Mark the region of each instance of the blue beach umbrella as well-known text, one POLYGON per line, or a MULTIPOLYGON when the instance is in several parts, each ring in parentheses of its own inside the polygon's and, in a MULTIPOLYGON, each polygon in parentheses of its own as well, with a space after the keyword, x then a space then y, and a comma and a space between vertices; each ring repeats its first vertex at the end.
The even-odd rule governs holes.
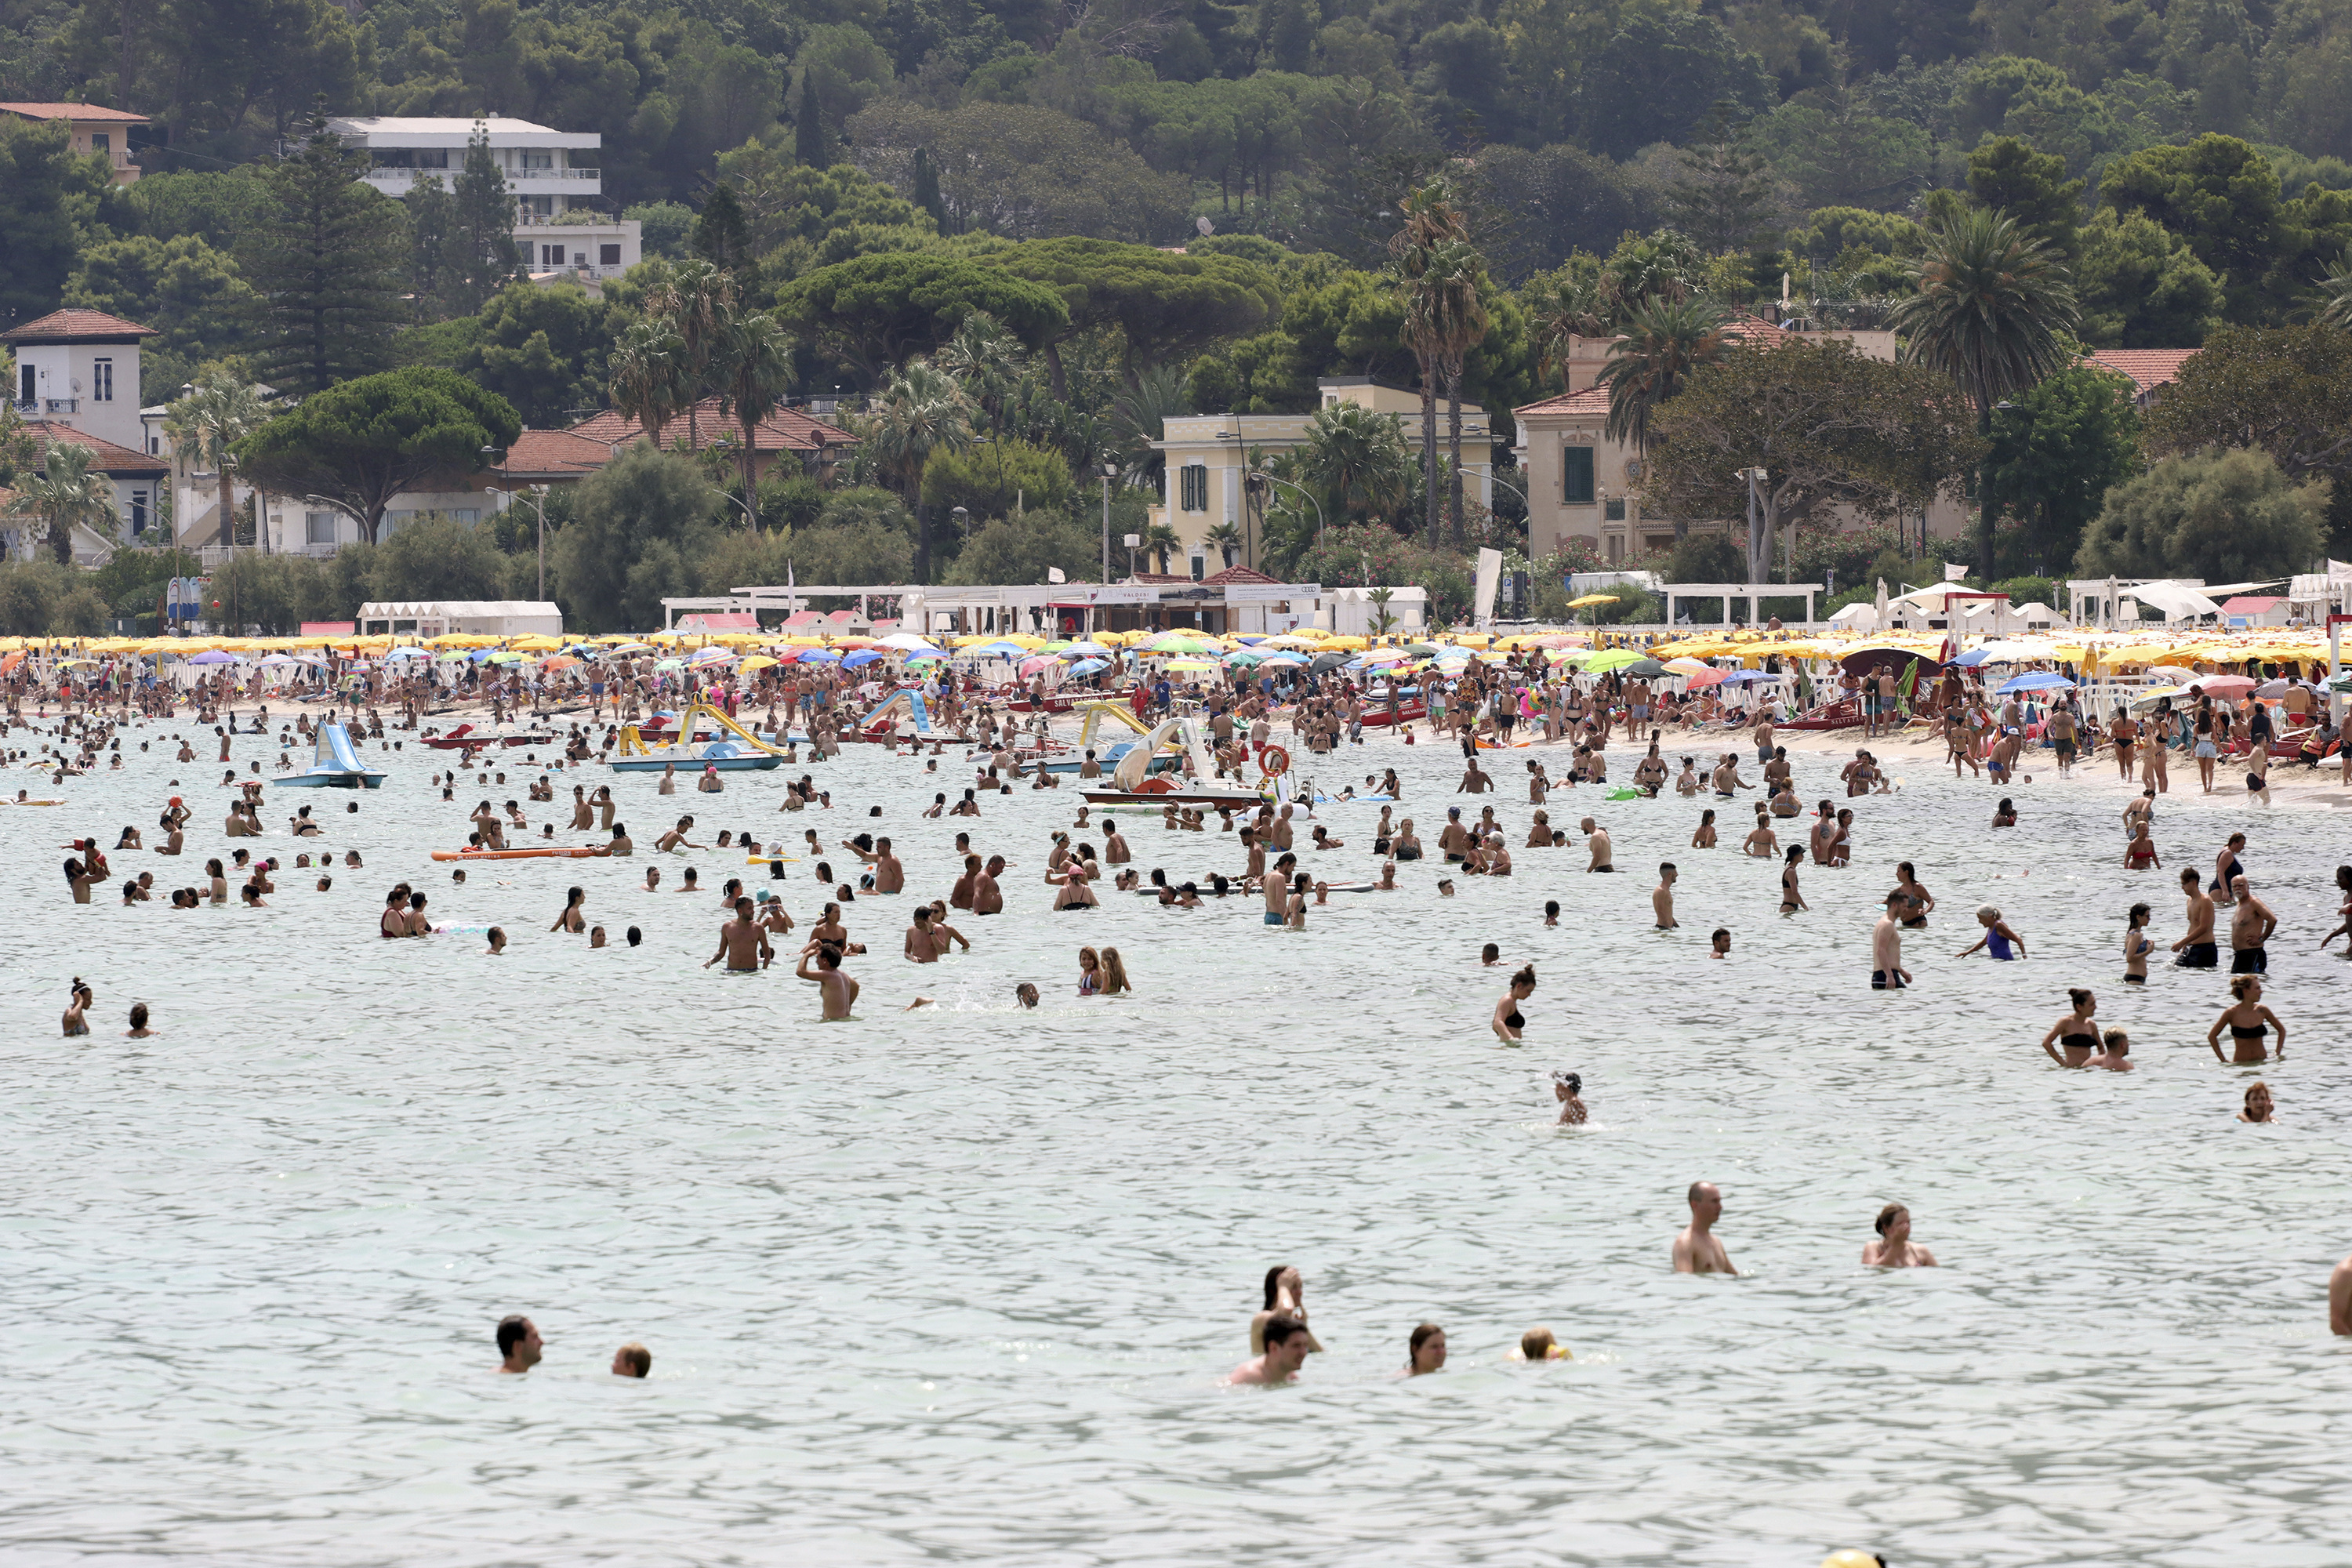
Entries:
POLYGON ((859 650, 844 657, 841 662, 845 669, 858 668, 881 659, 883 656, 871 650, 859 650))
POLYGON ((1997 695, 2048 690, 2073 689, 2075 683, 2062 676, 2047 671, 2031 673, 2014 678, 1999 688, 1997 695))

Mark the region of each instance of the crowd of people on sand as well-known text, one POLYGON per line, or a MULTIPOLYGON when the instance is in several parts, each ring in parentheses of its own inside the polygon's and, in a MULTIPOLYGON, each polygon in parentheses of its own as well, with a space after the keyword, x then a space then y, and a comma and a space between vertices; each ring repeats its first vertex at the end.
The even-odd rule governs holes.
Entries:
MULTIPOLYGON (((1596 813, 1580 814, 1573 832, 1554 818, 1551 796, 1559 790, 1600 790, 1601 799, 1659 797, 1670 790, 1685 800, 1729 803, 1752 791, 1755 826, 1738 843, 1742 855, 1776 864, 1776 912, 1791 919, 1811 914, 1800 873, 1851 868, 1861 827, 1855 806, 1822 797, 1804 825, 1790 756, 1769 715, 1734 715, 1752 750, 1755 781, 1743 777, 1745 747, 1667 758, 1668 727, 1725 722, 1718 695, 1704 709, 1694 696, 1612 676, 1588 690, 1570 682, 1546 679, 1532 657, 1471 668, 1453 681, 1427 682, 1425 726, 1432 739, 1459 742, 1465 769, 1454 794, 1470 797, 1468 805, 1447 805, 1433 844, 1425 849, 1412 816, 1402 815, 1406 786, 1394 767, 1365 773, 1362 790, 1344 784, 1337 796, 1381 803, 1380 819, 1365 837, 1376 873, 1361 877, 1316 875, 1301 859, 1350 847, 1314 817, 1313 785, 1285 798, 1287 784, 1273 775, 1273 752, 1289 758, 1276 735, 1277 695, 1288 695, 1290 740, 1311 756, 1360 742, 1378 700, 1349 680, 1331 675, 1278 694, 1270 684, 1215 685, 1175 692, 1165 679, 1133 687, 1136 709, 1144 713, 1192 704, 1220 778, 1242 785, 1256 772, 1261 789, 1252 805, 1166 803, 1157 816, 1163 831, 1232 837, 1226 866, 1181 881, 1160 868, 1142 873, 1118 810, 1079 805, 1070 830, 1053 830, 1042 851, 1041 880, 1053 912, 1098 910, 1108 894, 1138 895, 1169 910, 1195 910, 1256 898, 1265 925, 1298 932, 1336 895, 1398 891, 1397 868, 1433 855, 1444 863, 1435 895, 1454 897, 1456 877, 1513 878, 1524 872, 1495 805, 1479 799, 1499 790, 1489 763, 1522 724, 1548 745, 1545 755, 1523 759, 1531 821, 1518 852, 1581 849, 1583 874, 1617 874, 1614 839, 1596 813), (1612 786, 1609 752, 1612 742, 1628 742, 1640 752, 1623 785, 1612 786)), ((719 830, 709 846, 698 841, 696 817, 688 814, 654 839, 657 853, 728 850, 744 855, 747 871, 764 864, 770 883, 782 883, 789 864, 814 862, 814 884, 828 898, 804 931, 788 911, 780 887, 759 888, 730 877, 718 890, 725 918, 705 966, 757 974, 785 955, 796 977, 814 987, 820 1022, 852 1022, 865 987, 847 963, 869 955, 868 942, 854 940, 846 921, 860 899, 902 898, 910 875, 890 837, 864 832, 838 840, 839 875, 817 829, 805 828, 799 844, 751 825, 719 830)), ((472 858, 556 847, 601 858, 636 853, 609 784, 573 784, 567 803, 561 798, 560 774, 612 754, 631 699, 620 689, 562 732, 531 737, 521 797, 480 796, 468 810, 457 797, 460 787, 509 787, 508 774, 485 755, 503 736, 450 748, 431 779, 443 802, 465 811, 465 841, 452 881, 463 885, 472 858), (602 842, 556 846, 560 817, 573 835, 602 834, 602 842), (550 808, 534 838, 526 801, 550 808)), ((2270 751, 2278 734, 2263 703, 2236 705, 2201 697, 2144 723, 2125 712, 2101 726, 2063 695, 2047 707, 2041 723, 2061 777, 2107 743, 2122 776, 2144 786, 2123 812, 2123 865, 2133 872, 2162 868, 2154 839, 2156 805, 2168 790, 2166 751, 2188 750, 2210 791, 2215 764, 2244 733, 2247 797, 2267 805, 2270 751)), ((2192 867, 2177 873, 2184 901, 2182 930, 2169 948, 2174 967, 2189 971, 2220 967, 2219 911, 2229 910, 2230 998, 2209 1029, 2208 1044, 2222 1062, 2249 1067, 2283 1060, 2288 1027, 2264 999, 2268 944, 2280 925, 2276 915, 2255 892, 2246 865, 2247 836, 2234 831, 2217 853, 2210 877, 2192 867)), ((889 755, 920 763, 919 785, 938 784, 948 744, 959 745, 972 773, 951 806, 948 789, 935 790, 926 817, 979 818, 989 797, 1060 786, 1049 755, 1055 747, 1041 711, 1021 718, 942 678, 926 689, 937 729, 892 731, 879 737, 889 755)), ((227 706, 203 705, 193 734, 173 731, 159 739, 175 764, 193 763, 202 727, 210 724, 229 798, 222 836, 237 840, 275 836, 264 819, 267 752, 275 746, 279 771, 291 768, 293 750, 314 732, 309 712, 273 722, 265 706, 240 718, 227 706), (240 739, 260 745, 240 774, 232 757, 240 739)), ((1921 693, 1913 709, 1944 742, 1956 774, 1972 771, 1998 786, 2032 782, 2023 760, 2023 717, 2015 698, 1994 701, 1963 672, 1953 670, 1921 693)), ((898 949, 903 962, 928 967, 973 945, 957 921, 987 919, 1006 908, 1004 876, 1021 862, 975 847, 975 827, 957 834, 952 884, 946 894, 914 903, 898 949)), ((820 669, 744 694, 723 689, 698 694, 737 712, 766 697, 768 731, 818 765, 837 755, 849 721, 845 684, 838 673, 820 669)), ((168 901, 178 910, 230 903, 265 910, 282 873, 316 871, 315 891, 331 892, 336 856, 323 846, 283 858, 240 847, 206 862, 205 884, 171 889, 168 901)), ((126 742, 144 753, 160 742, 134 733, 172 715, 133 717, 127 707, 116 714, 94 710, 60 714, 37 756, 54 782, 124 766, 126 742)), ((1937 903, 1906 861, 1898 863, 1871 937, 1870 988, 1893 992, 1914 984, 1903 942, 1924 931, 1937 903)), ((110 852, 92 836, 71 840, 63 872, 74 901, 86 902, 114 876, 108 854, 184 855, 193 814, 175 792, 160 811, 151 847, 139 828, 126 826, 110 852)), ((2128 1034, 2096 1022, 2097 998, 2088 986, 2068 989, 2068 1009, 2042 1037, 2042 1051, 2062 1068, 2137 1071, 2128 1034)), ((1269 1276, 1267 1309, 1253 1330, 1259 1358, 1234 1374, 1236 1383, 1283 1382, 1313 1348, 1295 1281, 1286 1288, 1269 1276)), ((426 890, 403 879, 385 891, 377 931, 385 939, 479 934, 486 957, 509 951, 505 929, 436 923, 426 890)), ((1713 1228, 1721 1195, 1704 1182, 1691 1190, 1692 1224, 1675 1246, 1675 1268, 1695 1273, 1733 1273, 1713 1228)), ((1070 988, 1077 998, 1115 999, 1134 994, 1127 965, 1116 946, 1081 946, 1070 988)), ((1975 938, 1954 956, 2026 961, 2029 942, 1995 904, 1974 909, 1975 938)), ((1530 963, 1512 973, 1487 1021, 1499 1043, 1522 1044, 1538 978, 1530 963)), ((1874 1267, 1932 1265, 1932 1255, 1910 1243, 1908 1212, 1889 1205, 1864 1258, 1874 1267)), ((2146 987, 2157 940, 2150 904, 2137 901, 2125 917, 2122 984, 2146 987)), ((1893 731, 1898 703, 1890 670, 1848 678, 1865 716, 1865 740, 1893 731)), ((1890 794, 1901 785, 1865 745, 1838 769, 1848 802, 1890 794)), ((427 717, 420 702, 404 701, 389 733, 378 711, 349 714, 353 734, 397 750, 427 717)), ((605 927, 592 922, 586 890, 574 885, 548 931, 606 946, 605 927)), ((777 814, 834 810, 833 792, 818 788, 814 772, 786 780, 777 814)), ((1681 872, 1675 861, 1661 861, 1650 900, 1655 931, 1679 930, 1675 900, 1681 872)), ((1444 1366, 1444 1331, 1424 1323, 1412 1336, 1407 1369, 1418 1374, 1444 1366)), ((1579 1074, 1552 1075, 1560 1124, 1574 1126, 1588 1121, 1579 1074)), ((309 843, 331 834, 336 817, 306 804, 286 818, 288 837, 309 843)), ((2352 1259, 2331 1280, 2331 1318, 2340 1332, 2352 1330, 2352 1259)), ((2258 1082, 2245 1089, 2240 1121, 2270 1123, 2278 1115, 2268 1085, 2258 1082)), ((64 1021, 67 1035, 88 1035, 91 988, 77 976, 64 1021)), ((524 1319, 500 1329, 501 1352, 536 1355, 536 1333, 524 1319)), ((2352 934, 2352 866, 2336 876, 2344 898, 2338 923, 2318 945, 2352 934)), ((1705 807, 1689 843, 1702 854, 1718 847, 1717 807, 1705 807)), ((152 871, 123 879, 121 900, 127 908, 158 897, 152 871)), ((1400 714, 1394 682, 1390 683, 1385 717, 1404 744, 1418 742, 1413 719, 1400 714)), ((1993 831, 2015 827, 2020 815, 2013 796, 2003 795, 1990 818, 1993 831)), ((1731 952, 1734 932, 1719 926, 1708 935, 1708 957, 1720 960, 1731 952)), ((697 794, 728 794, 722 775, 707 766, 696 780, 697 794)), ((1033 980, 1016 986, 1014 1002, 1024 1009, 1039 1005, 1042 990, 1033 980)), ((130 1037, 152 1037, 146 1005, 133 1010, 130 1037)), ((1100 761, 1088 750, 1076 770, 1085 782, 1101 777, 1100 761)), ((672 795, 684 782, 673 767, 659 774, 655 792, 672 795)), ((676 891, 707 894, 695 867, 688 866, 676 891)), ((662 890, 662 867, 650 865, 643 883, 647 893, 662 890)), ((35 756, 0 745, 9 760, 36 764, 35 756)), ((1559 903, 1546 903, 1546 925, 1559 923, 1559 903)), ((346 871, 362 867, 353 848, 341 858, 346 871)), ((1481 962, 1500 967, 1499 953, 1489 943, 1481 962)), ((933 1004, 919 994, 904 1005, 908 1011, 933 1004)), ((1194 764, 1187 754, 1177 776, 1190 781, 1194 764)), ((625 931, 631 948, 644 942, 640 927, 625 931)))

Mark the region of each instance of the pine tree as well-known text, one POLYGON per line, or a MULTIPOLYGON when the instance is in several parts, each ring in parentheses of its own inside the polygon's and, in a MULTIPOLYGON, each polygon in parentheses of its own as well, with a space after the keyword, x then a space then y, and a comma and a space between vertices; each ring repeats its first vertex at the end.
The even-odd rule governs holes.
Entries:
POLYGON ((360 182, 369 160, 345 147, 327 127, 323 109, 313 109, 301 151, 268 165, 261 175, 273 198, 274 213, 249 233, 240 257, 242 270, 258 295, 257 369, 260 378, 286 395, 302 395, 388 366, 393 332, 404 321, 401 261, 407 249, 404 210, 400 205, 360 182))
POLYGON ((1672 225, 1711 254, 1769 247, 1759 245, 1769 228, 1778 193, 1776 182, 1764 160, 1743 142, 1731 117, 1736 105, 1718 100, 1704 132, 1676 154, 1680 175, 1664 194, 1672 225))
POLYGON ((748 220, 731 185, 723 182, 718 184, 705 202, 692 231, 689 243, 693 251, 717 267, 736 273, 740 285, 746 273, 757 268, 748 220))
POLYGON ((914 159, 912 203, 933 216, 937 231, 944 236, 950 232, 936 168, 926 148, 917 147, 914 159))
POLYGON ((415 319, 422 323, 441 321, 452 314, 448 300, 454 280, 455 210, 448 190, 437 175, 426 174, 415 181, 402 200, 406 215, 410 241, 409 289, 415 319))
POLYGON ((828 144, 811 74, 804 69, 800 98, 794 121, 794 147, 796 159, 803 165, 817 169, 829 168, 828 144))
POLYGON ((464 166, 455 184, 452 235, 457 256, 455 282, 458 314, 473 314, 517 276, 524 257, 513 236, 517 210, 502 172, 489 153, 486 129, 478 129, 467 146, 464 166))

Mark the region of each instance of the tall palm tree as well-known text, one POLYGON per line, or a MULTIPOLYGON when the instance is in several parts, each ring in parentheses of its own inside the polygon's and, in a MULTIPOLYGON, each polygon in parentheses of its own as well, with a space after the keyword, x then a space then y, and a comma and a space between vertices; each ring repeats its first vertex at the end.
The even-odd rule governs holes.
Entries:
POLYGON ((629 327, 609 361, 609 380, 615 408, 640 425, 655 446, 659 447, 663 426, 677 414, 686 385, 681 368, 682 342, 658 321, 642 321, 629 327))
MULTIPOLYGON (((1611 350, 1597 381, 1608 389, 1610 404, 1605 433, 1612 440, 1632 446, 1638 456, 1646 454, 1651 416, 1661 405, 1678 395, 1696 370, 1719 362, 1741 334, 1728 326, 1723 311, 1703 300, 1654 298, 1636 310, 1611 350)), ((1678 517, 1674 522, 1678 543, 1685 536, 1687 522, 1678 517)))
POLYGON ((971 443, 970 405, 957 381, 925 360, 918 359, 891 374, 876 407, 861 429, 867 458, 892 479, 917 520, 916 574, 919 582, 930 581, 930 545, 928 512, 921 500, 922 473, 935 451, 960 452, 971 443))
POLYGON ((1175 530, 1165 524, 1150 524, 1144 532, 1142 548, 1155 558, 1157 571, 1162 574, 1168 574, 1170 556, 1181 548, 1181 539, 1175 530))
POLYGON ((215 468, 218 481, 219 543, 225 548, 234 544, 233 446, 268 419, 269 411, 257 388, 242 378, 217 367, 202 374, 188 395, 171 405, 163 426, 180 450, 188 452, 198 465, 215 468))
POLYGON ((737 298, 737 284, 733 273, 698 257, 676 265, 650 291, 646 301, 646 319, 659 321, 677 340, 677 366, 683 384, 682 403, 689 426, 688 448, 699 451, 698 405, 709 378, 711 367, 737 298))
MULTIPOLYGON (((2068 353, 2058 335, 2074 326, 2079 314, 2069 272, 2057 254, 2000 210, 1974 209, 1955 214, 1929 236, 1924 252, 1911 268, 1918 291, 1897 303, 1889 325, 1905 337, 1902 358, 1952 376, 1978 410, 1979 434, 1990 435, 1994 405, 2063 367, 2068 353)), ((1992 490, 1980 466, 1978 572, 1988 582, 1995 570, 1992 490)))
POLYGON ((736 419, 741 432, 740 468, 745 503, 756 518, 755 428, 773 409, 778 398, 792 389, 793 340, 771 316, 761 312, 740 313, 730 310, 713 356, 724 411, 736 419))
POLYGON ((954 334, 933 357, 935 364, 961 383, 967 397, 985 416, 991 434, 1003 433, 1006 403, 1020 384, 1024 368, 1020 341, 1003 328, 989 311, 974 311, 965 317, 954 334))
POLYGON ((1237 523, 1228 520, 1210 527, 1205 535, 1206 541, 1219 550, 1224 566, 1229 567, 1234 564, 1244 542, 1243 531, 1237 523))
POLYGON ((59 565, 70 564, 72 558, 72 531, 78 524, 110 540, 121 521, 110 479, 103 473, 91 470, 94 450, 79 443, 57 442, 47 447, 40 471, 19 479, 7 515, 47 523, 46 541, 59 565))
POLYGON ((1436 181, 1406 195, 1399 204, 1405 223, 1389 242, 1393 273, 1403 295, 1404 315, 1401 336, 1418 362, 1421 387, 1426 524, 1433 545, 1439 540, 1440 521, 1437 477, 1436 405, 1441 362, 1449 330, 1444 304, 1435 295, 1438 281, 1430 275, 1433 258, 1447 242, 1468 240, 1467 222, 1454 205, 1444 182, 1436 181))
POLYGON ((1482 295, 1485 279, 1482 257, 1467 240, 1449 240, 1432 253, 1426 282, 1440 329, 1438 363, 1446 392, 1450 465, 1449 504, 1453 539, 1458 548, 1464 543, 1464 486, 1461 447, 1462 428, 1461 385, 1467 353, 1484 340, 1491 321, 1482 295))

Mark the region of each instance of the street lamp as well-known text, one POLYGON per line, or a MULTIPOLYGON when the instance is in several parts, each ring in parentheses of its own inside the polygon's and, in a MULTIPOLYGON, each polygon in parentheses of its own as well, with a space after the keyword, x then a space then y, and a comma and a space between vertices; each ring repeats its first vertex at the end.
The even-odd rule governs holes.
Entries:
MULTIPOLYGON (((527 492, 532 500, 537 519, 538 551, 538 595, 542 602, 545 598, 545 541, 544 500, 549 489, 548 484, 541 483, 527 486, 525 491, 518 491, 495 486, 484 486, 488 491, 513 499, 527 492)), ((479 450, 484 458, 499 457, 498 470, 502 479, 508 478, 502 456, 499 448, 486 446, 479 450)))
POLYGON ((1117 463, 1106 453, 1099 466, 1102 486, 1101 583, 1108 586, 1110 578, 1109 548, 1110 484, 1119 470, 1117 463))
POLYGON ((957 506, 951 509, 951 516, 957 523, 962 542, 968 545, 970 535, 969 528, 970 513, 966 507, 957 506))
POLYGON ((1294 482, 1282 479, 1263 471, 1250 471, 1248 478, 1270 485, 1279 485, 1297 491, 1307 498, 1314 508, 1318 520, 1318 547, 1321 547, 1326 542, 1328 526, 1318 500, 1310 491, 1294 482))

